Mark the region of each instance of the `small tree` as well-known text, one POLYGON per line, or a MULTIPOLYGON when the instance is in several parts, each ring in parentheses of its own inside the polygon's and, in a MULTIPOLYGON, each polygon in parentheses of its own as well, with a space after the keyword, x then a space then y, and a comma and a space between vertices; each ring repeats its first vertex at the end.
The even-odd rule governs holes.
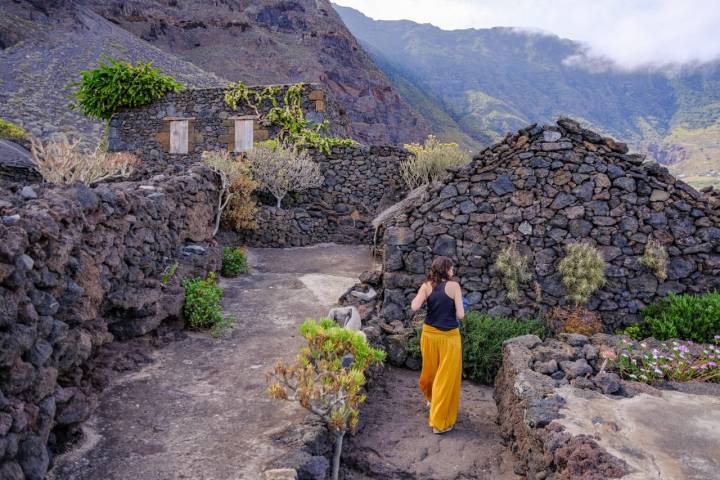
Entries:
POLYGON ((340 327, 329 319, 321 319, 319 323, 307 319, 300 328, 300 332, 307 342, 307 346, 302 348, 294 364, 288 365, 281 361, 269 375, 270 384, 268 392, 272 398, 297 401, 302 406, 322 419, 335 439, 335 445, 333 463, 333 480, 338 480, 341 450, 344 436, 347 432, 353 433, 357 428, 359 417, 359 408, 366 398, 362 391, 365 381, 364 372, 373 365, 379 365, 384 361, 385 353, 369 346, 360 334, 340 327))
POLYGON ((668 255, 667 251, 663 245, 654 239, 650 239, 645 246, 644 253, 639 259, 639 263, 653 272, 660 281, 664 281, 667 277, 667 269, 668 255))
POLYGON ((128 153, 110 153, 103 151, 99 148, 92 152, 82 152, 79 141, 70 141, 62 137, 45 143, 32 138, 31 150, 38 170, 45 180, 52 183, 69 184, 80 182, 87 185, 116 178, 123 178, 128 177, 139 163, 135 156, 128 153))
POLYGON ((466 164, 470 160, 468 155, 460 149, 457 143, 441 143, 434 135, 429 135, 423 146, 415 143, 403 146, 415 155, 402 163, 400 167, 400 174, 410 189, 414 189, 424 184, 440 180, 446 174, 447 168, 466 164))
POLYGON ((250 176, 250 168, 247 162, 241 160, 226 150, 220 151, 206 151, 202 153, 202 161, 212 169, 219 177, 221 181, 221 189, 218 201, 218 211, 216 215, 213 236, 218 232, 222 218, 229 225, 237 229, 255 228, 254 218, 255 206, 252 195, 258 185, 250 176))
POLYGON ((305 151, 300 151, 293 147, 287 147, 276 142, 270 141, 256 144, 254 148, 246 154, 249 162, 253 178, 258 182, 261 188, 266 190, 274 196, 277 202, 276 207, 281 209, 281 203, 284 197, 290 192, 300 193, 323 184, 324 179, 320 172, 319 165, 312 160, 305 151))
POLYGON ((506 298, 510 301, 516 301, 519 297, 519 285, 528 282, 532 277, 528 269, 528 259, 518 251, 515 244, 510 244, 499 252, 495 265, 496 269, 501 273, 502 277, 503 283, 507 291, 506 298))
POLYGON ((171 77, 160 73, 159 69, 153 68, 151 63, 139 63, 135 65, 125 61, 120 61, 104 56, 102 60, 98 62, 98 69, 80 71, 82 79, 72 85, 80 88, 74 93, 77 103, 76 107, 85 115, 103 120, 109 120, 113 114, 123 108, 131 108, 145 105, 169 92, 176 92, 182 90, 183 86, 171 77))

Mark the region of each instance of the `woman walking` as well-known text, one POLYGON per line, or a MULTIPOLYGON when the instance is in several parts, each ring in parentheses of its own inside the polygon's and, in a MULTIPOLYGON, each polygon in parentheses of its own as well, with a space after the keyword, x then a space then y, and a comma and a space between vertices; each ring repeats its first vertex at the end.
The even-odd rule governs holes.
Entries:
POLYGON ((422 369, 419 382, 420 388, 430 406, 429 423, 434 433, 440 434, 452 430, 457 418, 461 389, 462 361, 462 352, 459 322, 465 315, 460 286, 457 282, 453 281, 454 269, 452 261, 448 257, 441 256, 434 259, 426 280, 420 288, 411 305, 413 312, 418 310, 427 302, 427 314, 421 337, 422 369))

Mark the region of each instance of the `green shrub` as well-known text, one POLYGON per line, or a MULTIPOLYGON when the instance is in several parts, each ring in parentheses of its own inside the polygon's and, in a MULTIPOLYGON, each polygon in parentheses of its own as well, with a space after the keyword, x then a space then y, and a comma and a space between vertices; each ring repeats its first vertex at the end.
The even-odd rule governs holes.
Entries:
POLYGON ((461 322, 461 330, 463 354, 463 374, 465 378, 485 384, 492 384, 502 363, 502 344, 505 340, 522 335, 533 334, 543 338, 545 334, 545 329, 541 321, 535 320, 528 320, 498 317, 493 317, 473 311, 468 313, 461 322))
POLYGON ((405 345, 405 349, 408 355, 415 358, 421 358, 420 338, 422 333, 422 325, 416 329, 414 334, 410 337, 405 345))
POLYGON ((215 273, 209 273, 206 279, 201 278, 187 279, 183 280, 182 285, 185 290, 185 297, 184 314, 192 328, 210 328, 213 335, 218 334, 221 330, 230 326, 233 321, 232 317, 223 314, 220 303, 223 293, 223 289, 217 285, 215 273))
POLYGON ((461 150, 456 143, 441 143, 434 135, 429 135, 424 144, 405 144, 404 147, 415 155, 400 165, 400 174, 409 188, 413 189, 425 184, 440 180, 447 174, 447 168, 467 164, 470 160, 469 155, 461 150))
POLYGON ((0 139, 13 140, 22 140, 27 138, 27 132, 20 127, 6 120, 0 118, 0 139))
POLYGON ((171 280, 175 274, 179 265, 178 262, 175 262, 169 266, 164 270, 161 281, 163 285, 168 285, 171 280))
POLYGON ((242 274, 248 273, 249 268, 245 252, 240 248, 224 247, 223 251, 222 268, 221 273, 223 277, 236 277, 242 274))
POLYGON ((109 57, 103 57, 108 63, 100 60, 96 69, 81 71, 82 80, 72 85, 80 87, 75 94, 77 106, 83 115, 104 120, 109 120, 113 114, 123 108, 129 108, 143 106, 163 96, 167 93, 181 91, 184 87, 171 77, 160 73, 159 69, 153 68, 151 63, 138 63, 134 65, 128 62, 116 60, 109 57))
POLYGON ((705 343, 711 343, 716 335, 720 334, 720 292, 712 292, 700 295, 684 294, 680 295, 672 294, 656 303, 643 309, 642 314, 645 322, 639 324, 629 332, 630 326, 626 331, 630 335, 638 339, 652 336, 660 341, 674 338, 705 343))
MULTIPOLYGON (((462 341, 463 367, 463 377, 484 384, 493 384, 496 374, 502 363, 502 343, 507 339, 528 334, 534 334, 544 338, 546 332, 543 322, 536 320, 528 320, 499 317, 494 317, 474 311, 470 311, 465 316, 460 325, 462 341)), ((421 359, 420 343, 422 327, 419 327, 414 335, 409 338, 405 346, 407 354, 421 359)))
POLYGON ((562 280, 567 292, 567 298, 577 306, 587 303, 593 293, 605 283, 604 271, 605 267, 605 262, 598 250, 590 244, 584 243, 575 243, 566 246, 566 255, 559 264, 559 270, 562 276, 562 280))

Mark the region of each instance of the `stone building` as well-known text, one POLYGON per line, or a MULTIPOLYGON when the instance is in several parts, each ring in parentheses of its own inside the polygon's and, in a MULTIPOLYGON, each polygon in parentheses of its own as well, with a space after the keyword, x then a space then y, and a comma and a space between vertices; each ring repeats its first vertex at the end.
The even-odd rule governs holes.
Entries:
MULTIPOLYGON (((320 165, 324 180, 322 187, 310 190, 294 200, 289 199, 289 208, 280 210, 268 205, 260 208, 256 215, 258 229, 242 232, 237 241, 253 246, 298 246, 324 242, 370 243, 373 233, 370 221, 382 206, 399 200, 406 191, 399 174, 399 166, 411 154, 404 149, 392 145, 358 146, 335 147, 328 153, 311 150, 310 154, 320 165)), ((169 94, 149 105, 115 114, 110 122, 109 147, 111 151, 126 151, 134 154, 143 162, 135 177, 145 177, 170 170, 181 170, 199 161, 202 152, 224 149, 239 153, 251 149, 254 142, 276 137, 279 129, 264 119, 273 104, 267 100, 253 108, 241 102, 236 111, 225 103, 225 88, 190 90, 169 94)), ((301 104, 305 118, 317 124, 328 121, 328 134, 342 137, 347 136, 347 116, 321 85, 308 84, 302 87, 301 104)), ((284 85, 275 95, 276 102, 282 106, 289 85, 284 85)), ((264 86, 253 87, 261 91, 264 86)))
POLYGON ((703 195, 668 173, 662 166, 644 162, 643 156, 627 154, 627 146, 580 127, 574 120, 560 119, 555 126, 529 126, 479 153, 468 166, 454 170, 441 184, 436 185, 387 223, 384 238, 384 316, 401 320, 434 255, 449 255, 457 264, 456 271, 466 296, 474 308, 494 314, 526 317, 546 315, 548 308, 563 304, 565 291, 557 268, 566 244, 586 241, 598 247, 607 262, 607 283, 591 298, 588 307, 600 313, 608 329, 636 320, 642 307, 672 292, 702 292, 720 288, 720 211, 703 195), (520 300, 507 303, 501 279, 493 266, 499 251, 513 241, 528 260, 534 279, 521 287, 520 300), (650 238, 664 244, 669 255, 666 280, 661 280, 638 262, 650 238))
MULTIPOLYGON (((130 151, 143 161, 142 172, 149 174, 159 172, 168 167, 188 165, 199 161, 201 152, 224 149, 235 152, 241 152, 252 148, 253 142, 274 137, 279 130, 263 118, 273 106, 269 99, 253 107, 241 102, 234 111, 225 103, 225 88, 190 89, 175 93, 170 93, 146 106, 123 111, 114 115, 110 121, 109 138, 109 151, 130 151)), ((307 84, 302 87, 301 104, 306 119, 319 124, 328 119, 331 135, 346 136, 348 118, 329 96, 321 85, 307 84)), ((283 99, 290 85, 281 85, 274 98, 279 105, 283 105, 283 99)), ((267 86, 252 87, 260 91, 267 86)))

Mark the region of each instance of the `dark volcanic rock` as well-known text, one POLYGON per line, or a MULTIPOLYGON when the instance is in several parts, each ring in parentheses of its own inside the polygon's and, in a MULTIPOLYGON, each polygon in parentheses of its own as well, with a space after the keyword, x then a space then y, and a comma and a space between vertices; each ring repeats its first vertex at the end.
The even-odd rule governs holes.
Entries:
MULTIPOLYGON (((467 297, 475 299, 473 307, 482 311, 511 316, 547 316, 551 308, 564 305, 566 292, 557 268, 569 243, 589 242, 600 250, 606 262, 607 284, 596 292, 588 305, 599 313, 607 330, 611 331, 638 320, 640 309, 672 291, 697 293, 720 288, 720 210, 711 201, 715 196, 701 195, 662 169, 638 161, 636 157, 619 153, 625 149, 618 143, 584 130, 581 135, 563 133, 562 123, 523 129, 481 152, 468 166, 450 173, 441 184, 428 190, 421 202, 411 202, 386 225, 384 262, 387 269, 399 272, 419 273, 421 265, 427 266, 435 255, 449 255, 457 267, 457 277, 467 297), (520 299, 516 302, 507 302, 497 273, 490 266, 496 262, 498 251, 513 243, 526 258, 534 281, 520 285, 520 299), (669 253, 667 279, 661 279, 637 262, 650 238, 660 241, 669 253), (414 240, 398 245, 394 231, 407 228, 414 232, 414 240), (412 264, 401 264, 400 259, 413 259, 412 264), (471 208, 470 201, 478 209, 468 214, 471 208), (563 143, 572 144, 566 151, 563 143)), ((396 313, 405 309, 393 299, 385 299, 382 309, 396 313)), ((396 299, 407 299, 419 285, 408 285, 396 299)), ((572 342, 582 348, 580 339, 572 342)))

